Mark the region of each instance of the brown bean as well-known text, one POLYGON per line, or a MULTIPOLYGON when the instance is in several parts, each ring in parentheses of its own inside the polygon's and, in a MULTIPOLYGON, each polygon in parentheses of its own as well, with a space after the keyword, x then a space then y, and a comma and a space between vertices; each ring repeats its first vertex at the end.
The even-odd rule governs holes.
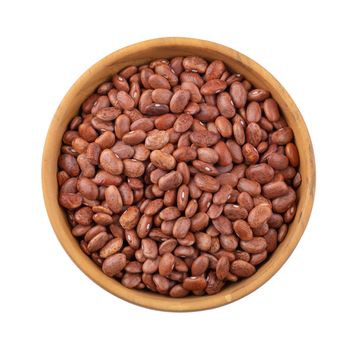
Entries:
POLYGON ((208 64, 203 58, 196 56, 188 56, 183 59, 183 66, 186 71, 193 72, 203 73, 206 71, 208 64))
POLYGON ((106 188, 105 193, 105 199, 108 206, 114 213, 118 213, 122 210, 123 204, 122 198, 118 189, 115 185, 111 185, 106 188))
POLYGON ((262 189, 262 192, 265 197, 269 199, 273 199, 284 195, 288 193, 288 188, 287 184, 283 181, 276 181, 265 184, 262 189))
POLYGON ((226 251, 230 251, 231 252, 235 251, 238 245, 238 240, 235 235, 225 235, 221 234, 219 238, 221 247, 226 251))
POLYGON ((272 213, 271 207, 265 204, 259 204, 250 211, 248 217, 248 222, 251 228, 257 228, 263 225, 271 217, 272 213))
POLYGON ((109 173, 113 175, 119 175, 122 173, 123 169, 123 162, 118 158, 117 157, 112 150, 108 149, 104 149, 101 153, 100 158, 100 163, 102 168, 109 173))
POLYGON ((187 234, 188 233, 191 226, 191 221, 189 218, 185 217, 181 217, 176 220, 176 221, 173 228, 173 236, 178 239, 183 239, 187 234))
POLYGON ((254 274, 256 270, 254 266, 248 262, 247 262, 243 260, 236 260, 231 263, 230 270, 231 272, 239 277, 249 277, 254 274))
POLYGON ((272 201, 272 205, 274 212, 279 213, 283 213, 286 211, 295 203, 296 199, 296 194, 294 190, 292 188, 288 187, 288 192, 282 196, 276 198, 272 201))
POLYGON ((127 263, 127 265, 125 267, 125 271, 128 273, 133 274, 137 274, 142 272, 142 266, 140 262, 136 261, 134 261, 127 263))
POLYGON ((214 121, 217 116, 219 115, 219 111, 217 107, 208 103, 200 103, 199 106, 199 112, 195 113, 195 117, 197 121, 198 120, 202 122, 207 122, 214 121))
POLYGON ((153 259, 157 258, 158 254, 158 249, 157 245, 155 241, 149 238, 145 238, 141 240, 141 246, 142 252, 145 258, 152 259, 153 259))
POLYGON ((224 285, 224 281, 218 279, 216 273, 213 271, 211 271, 208 275, 207 281, 207 285, 205 290, 208 295, 212 295, 217 293, 222 289, 224 285))
POLYGON ((162 294, 167 294, 171 286, 170 282, 166 277, 162 276, 159 274, 155 274, 153 277, 153 281, 155 285, 158 292, 162 294))
POLYGON ((174 169, 176 165, 176 161, 174 157, 171 155, 166 153, 159 150, 155 150, 151 152, 150 157, 151 162, 156 166, 162 170, 170 170, 174 169))
POLYGON ((174 250, 177 245, 177 241, 175 239, 171 238, 170 238, 160 244, 159 249, 159 255, 162 255, 166 253, 170 253, 174 250))
POLYGON ((222 214, 224 206, 222 205, 215 204, 211 204, 208 210, 207 211, 207 215, 208 215, 210 219, 214 219, 218 217, 222 214))
POLYGON ((143 262, 142 270, 144 273, 151 274, 155 273, 157 271, 159 267, 160 257, 155 258, 157 259, 146 259, 144 263, 143 262))
POLYGON ((194 176, 194 178, 195 184, 203 191, 213 193, 217 192, 220 186, 217 180, 211 176, 199 173, 194 176))
POLYGON ((204 277, 200 276, 191 276, 193 277, 188 277, 184 279, 183 286, 186 290, 193 291, 201 291, 205 289, 207 284, 207 283, 204 277))
POLYGON ((58 166, 67 173, 70 177, 78 176, 80 172, 80 169, 76 159, 72 155, 66 154, 64 154, 60 156, 58 162, 58 166))
POLYGON ((245 134, 243 126, 241 122, 237 119, 233 124, 233 134, 234 138, 238 145, 242 146, 245 142, 245 134))
POLYGON ((77 184, 77 189, 81 194, 84 197, 90 200, 94 200, 97 199, 98 195, 98 188, 94 182, 88 178, 84 177, 82 177, 78 179, 77 184))
POLYGON ((227 184, 223 184, 225 185, 222 185, 218 191, 218 192, 215 193, 213 197, 213 203, 218 205, 225 204, 231 197, 233 190, 231 186, 227 184))
POLYGON ((93 180, 97 185, 104 186, 114 185, 118 186, 122 182, 122 178, 120 176, 116 176, 111 174, 107 172, 102 170, 97 173, 93 180))
POLYGON ((266 116, 269 121, 274 122, 278 121, 280 119, 280 115, 277 103, 271 98, 269 98, 265 100, 263 104, 264 111, 266 116))
POLYGON ((198 256, 193 262, 191 268, 192 276, 200 276, 208 269, 209 263, 209 258, 206 256, 198 256))
POLYGON ((99 119, 106 122, 114 120, 121 114, 121 110, 115 107, 106 107, 98 110, 95 115, 99 119))
POLYGON ((178 116, 173 126, 175 131, 181 133, 185 132, 188 130, 189 130, 192 125, 193 121, 193 117, 191 115, 187 114, 180 114, 182 115, 178 116))
POLYGON ((160 64, 155 67, 155 71, 156 73, 161 75, 166 78, 169 82, 171 86, 175 86, 178 82, 178 78, 177 76, 167 64, 160 64))
POLYGON ((139 144, 145 140, 146 136, 146 135, 145 131, 141 130, 133 130, 135 131, 131 131, 123 135, 122 139, 125 144, 130 145, 135 145, 139 144))
POLYGON ((129 177, 139 177, 143 175, 145 170, 145 166, 143 162, 133 159, 125 159, 124 161, 123 159, 124 170, 124 174, 129 177))
POLYGON ((285 147, 285 153, 290 163, 293 167, 297 167, 299 164, 299 155, 297 147, 292 143, 288 143, 285 147))
POLYGON ((115 142, 115 135, 113 132, 109 131, 105 131, 99 136, 95 139, 95 143, 99 145, 102 150, 113 146, 115 142))
POLYGON ((122 141, 119 141, 115 143, 111 149, 116 156, 122 160, 133 157, 135 153, 135 151, 133 147, 129 145, 124 144, 122 141))
POLYGON ((183 112, 191 97, 191 95, 189 91, 180 89, 175 92, 170 101, 170 111, 173 113, 181 113, 183 112))
POLYGON ((249 193, 252 197, 259 195, 261 191, 261 187, 259 183, 255 181, 244 178, 241 178, 238 183, 237 188, 240 191, 249 193))
POLYGON ((272 142, 277 144, 278 145, 285 145, 291 142, 293 138, 293 132, 291 128, 289 127, 285 127, 276 131, 272 134, 271 139, 272 142))
POLYGON ((207 214, 203 212, 198 212, 200 213, 196 213, 192 218, 191 216, 191 226, 190 228, 192 232, 196 232, 201 231, 206 227, 208 226, 209 222, 209 218, 207 214))
POLYGON ((220 137, 219 135, 209 131, 195 131, 190 134, 190 139, 192 143, 198 147, 209 147, 214 145, 218 142, 220 137))
POLYGON ((171 86, 170 85, 168 80, 162 76, 158 74, 153 74, 149 76, 148 80, 149 86, 150 84, 151 88, 156 89, 162 88, 163 89, 170 89, 171 86))
POLYGON ((221 135, 222 137, 229 138, 232 136, 232 126, 229 120, 226 118, 222 116, 218 116, 215 121, 215 125, 218 131, 221 135))
POLYGON ((97 251, 103 247, 108 242, 109 238, 108 234, 105 232, 101 232, 99 233, 89 241, 87 248, 90 253, 96 252, 97 251))
POLYGON ((135 228, 139 220, 140 214, 139 209, 135 206, 131 206, 122 214, 119 220, 120 225, 125 229, 129 229, 128 230, 135 228))
POLYGON ((232 234, 233 232, 232 224, 230 220, 225 216, 220 216, 217 218, 212 220, 212 222, 214 226, 220 233, 225 234, 232 234))
POLYGON ((101 258, 106 258, 118 252, 119 252, 122 247, 123 243, 123 241, 120 237, 116 237, 109 241, 100 251, 100 253, 99 253, 101 258))
POLYGON ((226 217, 233 221, 239 219, 245 219, 248 217, 248 213, 246 209, 235 204, 226 204, 224 207, 224 213, 226 217))
POLYGON ((227 86, 227 84, 225 81, 218 79, 212 79, 208 81, 201 87, 200 92, 204 95, 210 95, 217 94, 225 90, 227 86))
POLYGON ((198 202, 194 199, 193 199, 188 202, 188 203, 185 210, 185 216, 190 218, 196 213, 198 206, 198 202))
POLYGON ((284 214, 283 219, 284 217, 284 222, 288 224, 289 223, 293 220, 296 213, 296 207, 294 203, 284 214))
POLYGON ((268 165, 270 165, 273 169, 278 170, 283 170, 287 168, 289 163, 289 161, 287 157, 285 155, 277 153, 273 153, 268 159, 268 165))
POLYGON ((230 87, 230 94, 233 100, 234 104, 236 108, 241 108, 245 106, 247 99, 247 92, 242 83, 238 82, 234 82, 230 87))
MULTIPOLYGON (((247 121, 250 122, 258 123, 260 121, 261 117, 261 109, 259 103, 255 102, 257 101, 253 101, 249 103, 247 107, 246 112, 247 121)), ((248 100, 249 98, 249 93, 248 95, 248 100)))
POLYGON ((105 259, 103 263, 102 268, 103 271, 107 276, 112 277, 122 271, 126 265, 127 262, 125 254, 120 253, 109 256, 105 259))
POLYGON ((270 95, 271 94, 267 91, 262 89, 254 89, 250 91, 249 90, 248 96, 248 100, 250 101, 254 101, 261 102, 268 98, 270 95))
POLYGON ((198 159, 204 162, 213 164, 217 162, 219 160, 219 156, 215 150, 214 150, 210 148, 205 147, 197 149, 198 159))
POLYGON ((267 233, 264 235, 264 239, 266 240, 267 245, 266 249, 268 253, 272 253, 277 247, 278 242, 277 237, 277 231, 274 229, 269 229, 267 233))
POLYGON ((219 175, 219 172, 216 167, 215 167, 211 164, 198 160, 194 160, 192 163, 193 168, 200 172, 205 174, 208 175, 215 176, 219 175))
POLYGON ((264 163, 261 164, 253 165, 252 165, 247 168, 246 173, 247 178, 251 180, 255 181, 261 184, 265 184, 269 182, 273 179, 274 173, 274 171, 272 167, 264 163))
POLYGON ((186 162, 191 161, 196 159, 197 155, 197 153, 195 149, 191 147, 183 146, 182 147, 178 147, 173 153, 173 157, 179 162, 186 162))
POLYGON ((189 291, 185 289, 182 285, 176 284, 178 285, 173 286, 169 292, 169 295, 172 297, 176 298, 180 298, 184 297, 188 295, 189 291))
POLYGON ((126 182, 123 182, 119 187, 119 191, 124 205, 127 206, 129 206, 133 204, 134 198, 133 192, 130 187, 126 182))
POLYGON ((164 105, 168 105, 170 102, 173 95, 173 93, 169 90, 162 88, 158 88, 154 90, 153 89, 151 96, 154 103, 162 104, 164 105))
POLYGON ((80 207, 82 203, 83 198, 82 198, 81 194, 77 193, 60 193, 59 196, 59 202, 62 207, 69 209, 74 209, 80 207))
POLYGON ((130 130, 132 131, 137 130, 142 130, 146 132, 147 132, 153 129, 154 128, 154 124, 152 120, 148 118, 140 118, 132 123, 130 126, 130 130))
POLYGON ((158 183, 159 187, 161 190, 166 191, 172 189, 176 189, 182 182, 182 176, 180 172, 176 171, 172 171, 167 174, 163 176, 160 178, 158 183))
POLYGON ((251 197, 249 193, 245 192, 241 192, 238 196, 237 198, 237 202, 240 206, 244 207, 247 211, 250 211, 254 206, 254 201, 252 197, 251 197))
POLYGON ((239 219, 235 221, 233 225, 234 232, 236 233, 239 238, 245 241, 251 240, 253 237, 253 233, 250 227, 247 222, 241 219, 239 219))
POLYGON ((147 136, 145 140, 145 147, 151 150, 158 150, 165 146, 169 141, 169 134, 165 131, 157 131, 147 136))
POLYGON ((250 123, 249 123, 246 129, 246 141, 256 147, 259 145, 262 140, 262 131, 260 127, 257 123, 252 123, 254 122, 250 123))
POLYGON ((141 275, 137 273, 132 273, 126 272, 123 276, 121 280, 121 282, 125 287, 130 288, 135 288, 140 284, 141 280, 141 275))
POLYGON ((178 246, 175 250, 174 252, 175 256, 184 258, 189 257, 193 257, 195 253, 195 251, 193 247, 189 246, 178 246))
POLYGON ((115 135, 116 135, 118 139, 122 139, 123 136, 129 132, 130 128, 130 120, 128 116, 124 114, 122 114, 116 119, 115 124, 115 135))
POLYGON ((267 252, 265 249, 264 251, 259 253, 253 254, 251 256, 250 263, 255 266, 261 264, 267 257, 267 252))
POLYGON ((246 161, 246 163, 251 164, 255 164, 258 162, 259 158, 259 154, 257 150, 252 144, 248 143, 245 143, 242 149, 242 153, 246 161))
POLYGON ((230 265, 229 260, 226 256, 222 256, 218 261, 216 268, 216 274, 218 279, 221 280, 225 280, 225 279, 229 273, 230 269, 230 265))
POLYGON ((218 94, 217 99, 217 105, 221 115, 227 118, 233 118, 236 112, 234 104, 231 97, 229 93, 225 92, 222 92, 218 94))
POLYGON ((74 213, 74 219, 77 224, 84 225, 90 225, 92 222, 93 211, 92 210, 90 207, 83 207, 79 209, 74 213))
POLYGON ((214 79, 218 79, 221 77, 225 70, 225 66, 223 62, 219 60, 213 60, 208 66, 205 72, 204 79, 207 81, 214 79))
POLYGON ((199 250, 200 249, 202 251, 209 251, 210 248, 212 243, 212 239, 210 235, 206 233, 202 232, 198 232, 196 233, 195 234, 196 244, 199 250))
POLYGON ((181 85, 181 89, 184 90, 188 90, 190 93, 190 98, 192 102, 199 103, 202 101, 202 96, 197 85, 192 82, 183 82, 181 85))
POLYGON ((175 266, 175 256, 169 252, 168 252, 161 256, 159 264, 159 274, 162 276, 168 276, 173 270, 175 266))
POLYGON ((127 81, 123 76, 116 74, 112 77, 112 79, 113 83, 116 89, 128 92, 129 90, 129 85, 127 81))
POLYGON ((159 214, 161 219, 164 220, 168 221, 177 219, 181 214, 178 208, 176 207, 168 207, 164 209, 159 214))
POLYGON ((265 239, 262 237, 254 237, 254 238, 248 241, 241 240, 240 243, 241 248, 245 251, 249 253, 254 254, 260 253, 266 249, 267 245, 265 239))
POLYGON ((178 190, 177 193, 177 206, 181 212, 182 211, 185 210, 187 206, 189 198, 189 190, 187 185, 181 185, 178 190))
POLYGON ((108 214, 104 213, 97 213, 93 215, 93 220, 94 220, 96 224, 106 226, 112 224, 113 220, 112 216, 108 214))

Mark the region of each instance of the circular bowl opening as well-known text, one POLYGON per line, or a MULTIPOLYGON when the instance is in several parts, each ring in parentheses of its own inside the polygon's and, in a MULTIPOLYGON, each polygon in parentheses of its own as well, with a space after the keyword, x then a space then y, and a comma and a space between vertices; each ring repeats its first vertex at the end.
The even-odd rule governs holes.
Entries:
POLYGON ((80 269, 95 282, 106 290, 122 299, 141 306, 164 311, 192 311, 208 309, 228 304, 247 295, 261 286, 275 274, 288 258, 296 246, 304 231, 310 216, 314 199, 315 183, 315 162, 311 140, 305 123, 296 105, 281 84, 267 71, 248 57, 228 47, 208 41, 186 38, 160 38, 141 42, 116 51, 99 61, 85 72, 74 84, 67 93, 60 104, 53 118, 48 131, 42 159, 42 184, 45 203, 50 222, 58 238, 66 252, 80 269), (178 299, 149 292, 129 289, 125 287, 115 280, 105 275, 97 265, 87 256, 83 252, 71 232, 65 213, 58 203, 57 162, 60 151, 61 139, 72 117, 78 113, 80 105, 95 90, 97 86, 128 65, 141 65, 158 58, 189 55, 198 55, 211 61, 217 59, 221 60, 233 71, 243 74, 255 87, 268 90, 279 105, 281 111, 289 125, 294 131, 295 141, 300 153, 300 171, 303 181, 297 192, 298 199, 297 210, 294 220, 289 226, 288 234, 268 260, 259 268, 255 274, 234 284, 230 284, 217 294, 209 296, 190 296, 178 299))

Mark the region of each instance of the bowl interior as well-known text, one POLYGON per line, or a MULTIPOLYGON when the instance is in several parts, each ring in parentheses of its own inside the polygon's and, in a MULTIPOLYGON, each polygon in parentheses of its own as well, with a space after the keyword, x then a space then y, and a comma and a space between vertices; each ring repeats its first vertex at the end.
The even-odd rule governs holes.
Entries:
POLYGON ((170 311, 191 311, 211 308, 226 304, 245 296, 266 282, 283 264, 292 252, 301 237, 309 218, 313 202, 315 183, 315 168, 313 151, 311 141, 306 126, 298 109, 293 101, 285 90, 273 76, 252 60, 236 51, 221 45, 203 40, 180 38, 162 38, 139 43, 114 52, 97 63, 82 75, 67 93, 58 108, 49 129, 44 150, 42 168, 42 178, 45 203, 50 220, 56 234, 67 253, 82 271, 103 288, 123 299, 136 304, 154 309, 170 311), (218 294, 211 296, 192 296, 176 299, 149 292, 126 289, 119 282, 104 275, 91 259, 84 254, 72 234, 64 212, 60 207, 57 200, 58 188, 56 177, 57 169, 57 159, 59 155, 62 136, 70 120, 79 113, 80 106, 87 97, 92 94, 98 85, 111 77, 111 75, 130 65, 140 65, 158 58, 179 56, 198 55, 211 61, 215 59, 222 60, 232 71, 242 73, 255 87, 269 90, 273 97, 278 103, 284 116, 294 132, 296 144, 300 154, 300 170, 302 177, 302 183, 298 191, 298 204, 295 219, 289 227, 287 236, 267 262, 262 265, 252 277, 227 286, 218 294))

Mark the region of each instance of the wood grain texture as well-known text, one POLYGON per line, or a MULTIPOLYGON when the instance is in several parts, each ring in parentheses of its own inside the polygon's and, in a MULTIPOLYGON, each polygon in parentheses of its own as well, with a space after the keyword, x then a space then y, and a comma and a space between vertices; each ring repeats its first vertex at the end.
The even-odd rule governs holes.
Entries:
POLYGON ((267 71, 248 57, 232 49, 212 42, 187 38, 161 38, 143 42, 118 50, 101 60, 85 72, 70 89, 63 99, 56 112, 49 128, 44 149, 42 163, 42 184, 45 204, 53 229, 66 252, 81 270, 95 282, 111 293, 125 300, 135 304, 153 309, 168 311, 193 311, 207 309, 225 305, 241 298, 255 290, 272 277, 286 261, 296 246, 304 231, 310 216, 314 199, 315 185, 315 163, 312 143, 305 123, 296 105, 281 84, 267 71), (296 144, 300 154, 300 170, 303 180, 298 192, 298 200, 297 213, 286 237, 268 261, 262 265, 254 275, 237 283, 229 285, 216 295, 210 296, 191 296, 179 299, 172 298, 145 291, 131 290, 124 287, 119 282, 104 275, 91 259, 82 252, 76 240, 72 235, 63 210, 59 206, 57 198, 58 188, 56 177, 57 169, 57 159, 59 155, 62 136, 71 118, 77 114, 81 104, 96 88, 99 84, 108 79, 115 73, 129 65, 140 65, 160 57, 185 56, 196 55, 201 56, 209 60, 220 59, 231 69, 242 74, 257 87, 270 91, 273 97, 278 103, 288 123, 294 131, 296 144))

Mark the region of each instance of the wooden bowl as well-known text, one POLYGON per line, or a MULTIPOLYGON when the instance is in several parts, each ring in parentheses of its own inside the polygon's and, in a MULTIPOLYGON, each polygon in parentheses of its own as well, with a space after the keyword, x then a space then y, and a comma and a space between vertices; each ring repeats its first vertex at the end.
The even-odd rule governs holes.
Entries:
POLYGON ((61 102, 54 116, 49 128, 44 148, 42 164, 42 181, 43 191, 47 212, 54 230, 64 249, 79 268, 96 283, 111 293, 125 300, 135 304, 153 309, 168 311, 191 311, 209 309, 230 303, 243 297, 258 288, 273 276, 285 262, 296 246, 304 231, 310 216, 314 198, 315 184, 315 165, 313 149, 306 125, 296 105, 281 84, 267 71, 251 59, 234 50, 216 43, 201 40, 186 38, 160 38, 139 43, 119 50, 102 59, 85 72, 70 89, 61 102), (59 206, 57 198, 58 188, 56 177, 57 169, 57 159, 59 155, 62 136, 73 116, 77 114, 82 103, 89 95, 93 93, 97 86, 128 65, 141 65, 149 62, 157 58, 189 55, 198 55, 209 60, 220 59, 233 71, 241 73, 258 88, 262 88, 270 91, 273 97, 278 103, 289 125, 294 130, 295 142, 300 152, 300 170, 302 177, 302 183, 298 191, 298 204, 295 218, 290 226, 286 237, 269 259, 251 277, 225 287, 220 293, 210 296, 190 296, 178 299, 168 297, 145 291, 127 289, 114 279, 107 277, 93 261, 83 253, 72 234, 63 209, 59 206))

